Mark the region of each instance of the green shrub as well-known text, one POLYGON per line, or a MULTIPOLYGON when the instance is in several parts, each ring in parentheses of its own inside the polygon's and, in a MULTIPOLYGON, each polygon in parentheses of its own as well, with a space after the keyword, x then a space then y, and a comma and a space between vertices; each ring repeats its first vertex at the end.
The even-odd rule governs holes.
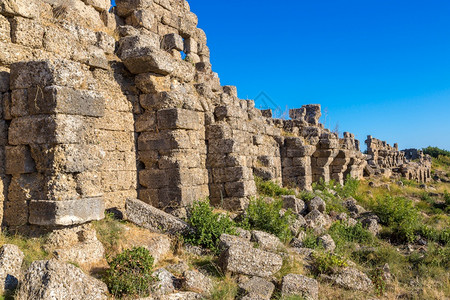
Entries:
POLYGON ((386 290, 386 282, 383 277, 384 273, 383 269, 379 268, 376 268, 371 272, 370 277, 374 285, 375 293, 379 296, 383 296, 386 290))
POLYGON ((450 193, 449 193, 446 191, 444 191, 444 199, 447 207, 450 206, 450 193))
POLYGON ((337 248, 343 248, 347 243, 351 242, 352 243, 369 244, 374 242, 374 238, 372 234, 367 230, 363 228, 361 223, 358 223, 354 226, 349 226, 343 222, 339 221, 333 224, 329 230, 329 233, 332 237, 336 244, 337 248))
POLYGON ((219 213, 214 213, 212 208, 207 200, 201 201, 194 202, 192 206, 189 210, 188 221, 189 225, 195 229, 193 232, 188 232, 184 237, 184 241, 193 245, 202 246, 210 249, 216 253, 218 250, 219 239, 222 234, 230 234, 235 235, 235 223, 229 217, 219 213))
POLYGON ((405 240, 409 242, 413 241, 415 237, 414 233, 418 226, 419 218, 419 214, 417 210, 413 205, 411 200, 401 197, 384 196, 386 197, 378 198, 373 208, 374 212, 379 216, 382 224, 389 226, 392 231, 392 235, 400 240, 405 240))
POLYGON ((272 202, 267 202, 262 198, 258 198, 249 202, 249 205, 246 211, 246 216, 243 223, 250 228, 264 231, 275 235, 285 242, 292 238, 292 234, 289 228, 294 220, 294 214, 289 210, 281 216, 280 211, 283 205, 282 200, 276 200, 272 202))
POLYGON ((317 236, 315 235, 313 230, 312 229, 308 229, 305 231, 306 235, 303 239, 302 244, 303 242, 303 247, 313 249, 318 249, 320 246, 318 242, 317 236))
POLYGON ((112 213, 106 213, 105 218, 99 221, 94 221, 93 224, 95 229, 97 233, 97 236, 100 241, 105 247, 107 255, 109 255, 114 252, 115 252, 118 247, 118 242, 119 244, 120 239, 123 235, 124 229, 125 228, 121 222, 121 221, 116 219, 112 213))
POLYGON ((348 175, 343 186, 337 189, 337 191, 340 197, 345 198, 343 199, 350 197, 355 197, 357 196, 357 192, 360 184, 360 181, 351 177, 352 176, 348 175))
POLYGON ((259 195, 262 195, 270 197, 276 197, 284 195, 295 195, 295 191, 294 190, 281 187, 276 183, 272 181, 265 181, 259 177, 255 177, 255 181, 257 189, 259 195))
POLYGON ((149 295, 151 283, 156 280, 151 276, 154 259, 146 248, 142 247, 138 247, 126 250, 119 254, 109 262, 110 269, 106 270, 105 281, 112 295, 120 297, 125 295, 145 297, 149 295))
POLYGON ((424 154, 427 154, 435 158, 437 158, 440 156, 445 156, 450 157, 450 151, 445 150, 437 147, 433 147, 429 146, 429 147, 423 149, 424 154))
POLYGON ((313 265, 314 269, 317 274, 329 274, 334 273, 337 269, 342 268, 347 266, 347 264, 344 259, 343 259, 335 254, 328 252, 316 252, 312 254, 313 261, 313 265))

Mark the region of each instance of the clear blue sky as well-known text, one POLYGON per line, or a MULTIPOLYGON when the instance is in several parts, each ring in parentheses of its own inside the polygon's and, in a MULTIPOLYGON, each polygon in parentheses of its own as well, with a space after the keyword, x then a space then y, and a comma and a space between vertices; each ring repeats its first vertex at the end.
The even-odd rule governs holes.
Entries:
MULTIPOLYGON (((263 91, 282 109, 300 107, 305 104, 318 103, 327 111, 327 117, 321 119, 329 129, 334 129, 338 123, 340 132, 347 131, 354 133, 363 144, 368 133, 392 144, 398 141, 400 148, 436 146, 450 150, 450 0, 293 0, 289 1, 243 0, 214 1, 208 0, 189 0, 191 10, 199 16, 199 27, 205 30, 210 48, 213 70, 219 73, 222 85, 236 85, 241 99, 254 99, 263 91)), ((263 101, 257 101, 256 107, 264 107, 263 101)))

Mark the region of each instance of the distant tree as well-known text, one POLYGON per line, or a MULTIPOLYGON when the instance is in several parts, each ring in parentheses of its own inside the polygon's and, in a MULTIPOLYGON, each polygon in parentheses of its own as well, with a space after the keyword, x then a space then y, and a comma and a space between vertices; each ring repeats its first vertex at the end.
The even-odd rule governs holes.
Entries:
POLYGON ((429 146, 429 147, 423 149, 424 154, 427 154, 435 158, 437 158, 440 156, 446 156, 450 157, 450 151, 445 150, 437 147, 433 147, 429 146))

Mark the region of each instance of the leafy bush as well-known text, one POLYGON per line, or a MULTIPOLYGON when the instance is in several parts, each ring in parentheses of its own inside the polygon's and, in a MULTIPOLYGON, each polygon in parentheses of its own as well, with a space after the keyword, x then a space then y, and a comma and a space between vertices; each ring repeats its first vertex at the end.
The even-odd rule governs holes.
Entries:
POLYGON ((329 274, 334 273, 337 269, 342 268, 347 266, 347 264, 344 259, 343 259, 335 254, 328 252, 316 252, 312 254, 313 261, 313 265, 314 269, 317 274, 329 274))
POLYGON ((440 156, 446 156, 450 157, 450 151, 445 150, 437 147, 433 147, 429 146, 429 147, 423 149, 424 154, 427 154, 435 158, 437 158, 440 156))
POLYGON ((411 200, 401 197, 386 196, 382 198, 378 198, 373 208, 374 212, 380 217, 381 223, 391 228, 393 236, 394 236, 401 240, 405 240, 409 242, 413 241, 415 237, 415 230, 418 228, 419 214, 413 205, 411 200))
POLYGON ((188 222, 195 230, 195 231, 187 233, 184 237, 185 241, 193 245, 202 246, 217 252, 218 250, 219 239, 222 234, 230 234, 235 235, 235 224, 229 217, 219 213, 214 213, 212 208, 207 200, 203 201, 198 201, 193 204, 189 211, 188 222))
POLYGON ((276 183, 271 181, 265 181, 259 177, 255 177, 255 181, 258 192, 260 195, 264 195, 270 197, 275 197, 285 195, 295 195, 295 191, 294 190, 281 187, 276 183))
POLYGON ((124 229, 125 228, 121 222, 114 217, 114 214, 110 213, 106 213, 105 218, 99 221, 93 222, 98 237, 100 241, 105 247, 107 255, 118 252, 118 246, 120 239, 123 235, 124 229))
POLYGON ((444 198, 446 205, 446 206, 450 206, 450 193, 449 193, 446 191, 444 191, 444 198))
POLYGON ((126 250, 119 254, 109 262, 110 268, 106 272, 105 281, 112 295, 120 297, 124 295, 137 296, 145 297, 149 295, 151 283, 156 280, 151 276, 154 259, 146 248, 142 247, 134 247, 136 248, 126 250))
POLYGON ((345 246, 346 243, 351 242, 363 244, 368 244, 373 242, 374 238, 372 234, 367 230, 363 228, 361 223, 359 223, 354 226, 350 226, 340 221, 333 224, 329 230, 329 233, 332 237, 336 244, 338 248, 345 246))
POLYGON ((303 242, 303 247, 312 249, 316 249, 320 247, 321 246, 318 242, 317 236, 314 233, 313 229, 308 229, 305 231, 306 235, 303 239, 302 244, 303 242))
POLYGON ((282 240, 287 241, 292 238, 292 234, 289 228, 294 220, 294 214, 289 210, 281 216, 280 212, 283 204, 281 200, 276 200, 272 202, 267 202, 262 198, 258 198, 251 201, 246 211, 246 216, 243 222, 250 228, 265 231, 274 234, 282 240))

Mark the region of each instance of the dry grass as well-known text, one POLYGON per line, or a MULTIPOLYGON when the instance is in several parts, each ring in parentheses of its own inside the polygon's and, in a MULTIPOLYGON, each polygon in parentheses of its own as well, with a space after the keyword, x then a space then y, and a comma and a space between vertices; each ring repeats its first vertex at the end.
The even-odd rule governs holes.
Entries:
POLYGON ((24 254, 25 255, 24 260, 24 268, 28 267, 33 261, 38 260, 43 260, 52 258, 52 253, 47 253, 44 249, 45 237, 35 238, 30 238, 22 236, 18 234, 13 235, 9 235, 2 233, 0 236, 0 246, 7 244, 12 244, 17 245, 24 254))

